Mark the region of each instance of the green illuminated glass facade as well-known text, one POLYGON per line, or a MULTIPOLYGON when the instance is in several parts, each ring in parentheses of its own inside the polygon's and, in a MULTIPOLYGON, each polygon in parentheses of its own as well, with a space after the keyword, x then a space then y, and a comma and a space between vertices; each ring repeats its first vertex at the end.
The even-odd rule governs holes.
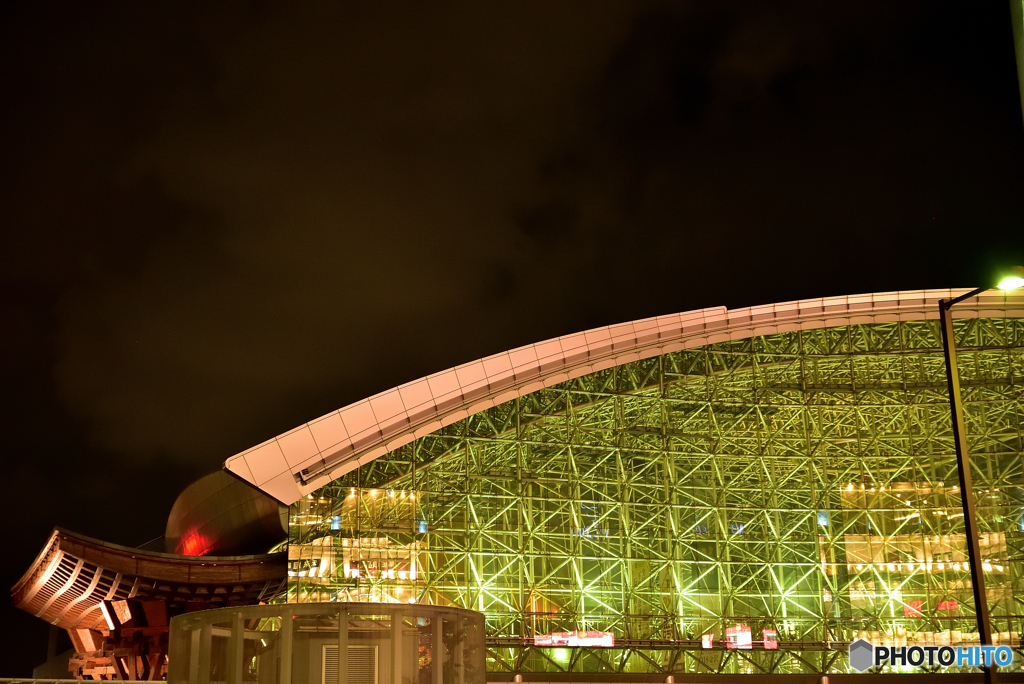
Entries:
MULTIPOLYGON (((958 644, 976 637, 938 322, 920 321, 826 328, 723 342, 630 363, 558 384, 479 413, 414 441, 332 482, 290 508, 289 600, 420 602, 468 607, 486 613, 489 670, 516 672, 845 672, 845 643, 862 636, 878 643, 958 644), (613 631, 616 648, 534 648, 533 635, 572 630, 613 631), (749 626, 755 646, 751 651, 724 647, 726 628, 749 626), (777 632, 778 650, 765 650, 760 642, 765 628, 777 632), (713 633, 709 650, 700 640, 713 633)), ((987 585, 998 641, 1016 647, 1024 625, 1021 550, 1024 533, 1024 465, 1021 460, 1024 386, 1024 319, 968 319, 956 323, 987 585)))

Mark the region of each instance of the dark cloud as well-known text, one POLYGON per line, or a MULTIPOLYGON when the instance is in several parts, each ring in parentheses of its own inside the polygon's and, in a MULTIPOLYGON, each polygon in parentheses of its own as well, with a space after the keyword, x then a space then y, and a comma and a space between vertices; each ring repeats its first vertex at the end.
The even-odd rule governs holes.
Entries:
MULTIPOLYGON (((160 533, 170 502, 188 479, 216 469, 225 457, 348 402, 457 363, 584 327, 705 306, 755 304, 799 297, 978 283, 1000 262, 1024 260, 1018 231, 1024 214, 1024 144, 1011 35, 1005 9, 949 3, 686 3, 463 3, 438 8, 312 3, 298 7, 255 3, 150 5, 6 4, 0 29, 0 85, 12 104, 2 109, 0 225, 7 227, 0 273, 8 463, 12 465, 8 585, 27 564, 54 523, 132 545, 160 533)), ((26 640, 39 635, 31 617, 10 619, 26 640)), ((41 643, 19 671, 40 658, 41 643)))

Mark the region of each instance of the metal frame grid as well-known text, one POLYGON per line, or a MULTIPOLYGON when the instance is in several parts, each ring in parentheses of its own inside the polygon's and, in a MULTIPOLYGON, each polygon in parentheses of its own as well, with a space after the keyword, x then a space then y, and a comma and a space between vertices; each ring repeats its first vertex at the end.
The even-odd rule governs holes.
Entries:
MULTIPOLYGON (((486 613, 490 671, 712 673, 846 671, 845 644, 860 636, 882 643, 969 643, 975 630, 938 322, 908 321, 796 331, 724 342, 636 361, 567 381, 469 416, 362 466, 295 503, 290 510, 289 601, 412 601, 469 607, 486 613), (616 633, 615 649, 533 647, 534 634, 594 628, 616 633), (721 648, 724 630, 737 624, 778 631, 779 650, 721 648), (717 647, 703 650, 700 638, 714 632, 717 647)), ((1024 502, 1022 383, 1024 379, 1024 319, 985 318, 957 321, 956 328, 994 633, 1016 648, 1022 628, 1021 556, 1024 502)))

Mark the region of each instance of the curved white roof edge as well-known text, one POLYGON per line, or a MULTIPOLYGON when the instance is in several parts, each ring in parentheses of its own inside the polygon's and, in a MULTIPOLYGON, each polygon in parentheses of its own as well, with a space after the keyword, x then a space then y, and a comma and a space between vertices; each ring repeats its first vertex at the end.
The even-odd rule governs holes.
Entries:
MULTIPOLYGON (((668 315, 598 328, 525 346, 452 368, 380 393, 316 419, 228 459, 224 468, 287 505, 346 473, 401 446, 479 411, 558 383, 636 360, 712 343, 789 331, 896 321, 938 318, 938 301, 966 293, 967 289, 907 291, 821 298, 731 310, 718 307, 668 315)), ((1024 317, 1024 294, 994 292, 965 300, 954 309, 957 317, 1024 317)))

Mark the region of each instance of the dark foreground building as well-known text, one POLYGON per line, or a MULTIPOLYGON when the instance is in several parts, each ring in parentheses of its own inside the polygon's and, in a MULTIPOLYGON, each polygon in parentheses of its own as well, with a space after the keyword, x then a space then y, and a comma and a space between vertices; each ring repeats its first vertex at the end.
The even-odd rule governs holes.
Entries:
MULTIPOLYGON (((96 632, 95 641, 74 645, 102 655, 123 647, 128 622, 96 618, 119 609, 129 621, 150 621, 146 602, 164 601, 167 616, 218 605, 263 602, 433 604, 484 613, 487 679, 657 681, 718 674, 817 674, 849 672, 845 646, 859 637, 881 644, 957 645, 977 640, 937 313, 937 301, 959 293, 944 289, 830 298, 735 310, 709 309, 592 330, 495 355, 396 388, 312 421, 228 460, 218 482, 185 498, 167 531, 178 554, 228 553, 256 540, 267 553, 284 534, 277 502, 286 505, 286 541, 277 555, 237 557, 166 555, 144 569, 110 566, 108 575, 121 578, 84 590, 106 567, 77 546, 58 562, 53 555, 77 538, 58 530, 15 591, 18 605, 63 628, 96 632), (200 576, 212 564, 238 580, 200 576), (232 487, 234 507, 217 502, 232 487), (246 576, 257 562, 270 574, 246 576)), ((999 293, 970 299, 958 306, 956 328, 986 580, 997 642, 1018 649, 1022 626, 1024 506, 1024 296, 999 293)), ((234 681, 270 681, 249 669, 234 681)), ((114 662, 117 677, 132 674, 114 662)))

